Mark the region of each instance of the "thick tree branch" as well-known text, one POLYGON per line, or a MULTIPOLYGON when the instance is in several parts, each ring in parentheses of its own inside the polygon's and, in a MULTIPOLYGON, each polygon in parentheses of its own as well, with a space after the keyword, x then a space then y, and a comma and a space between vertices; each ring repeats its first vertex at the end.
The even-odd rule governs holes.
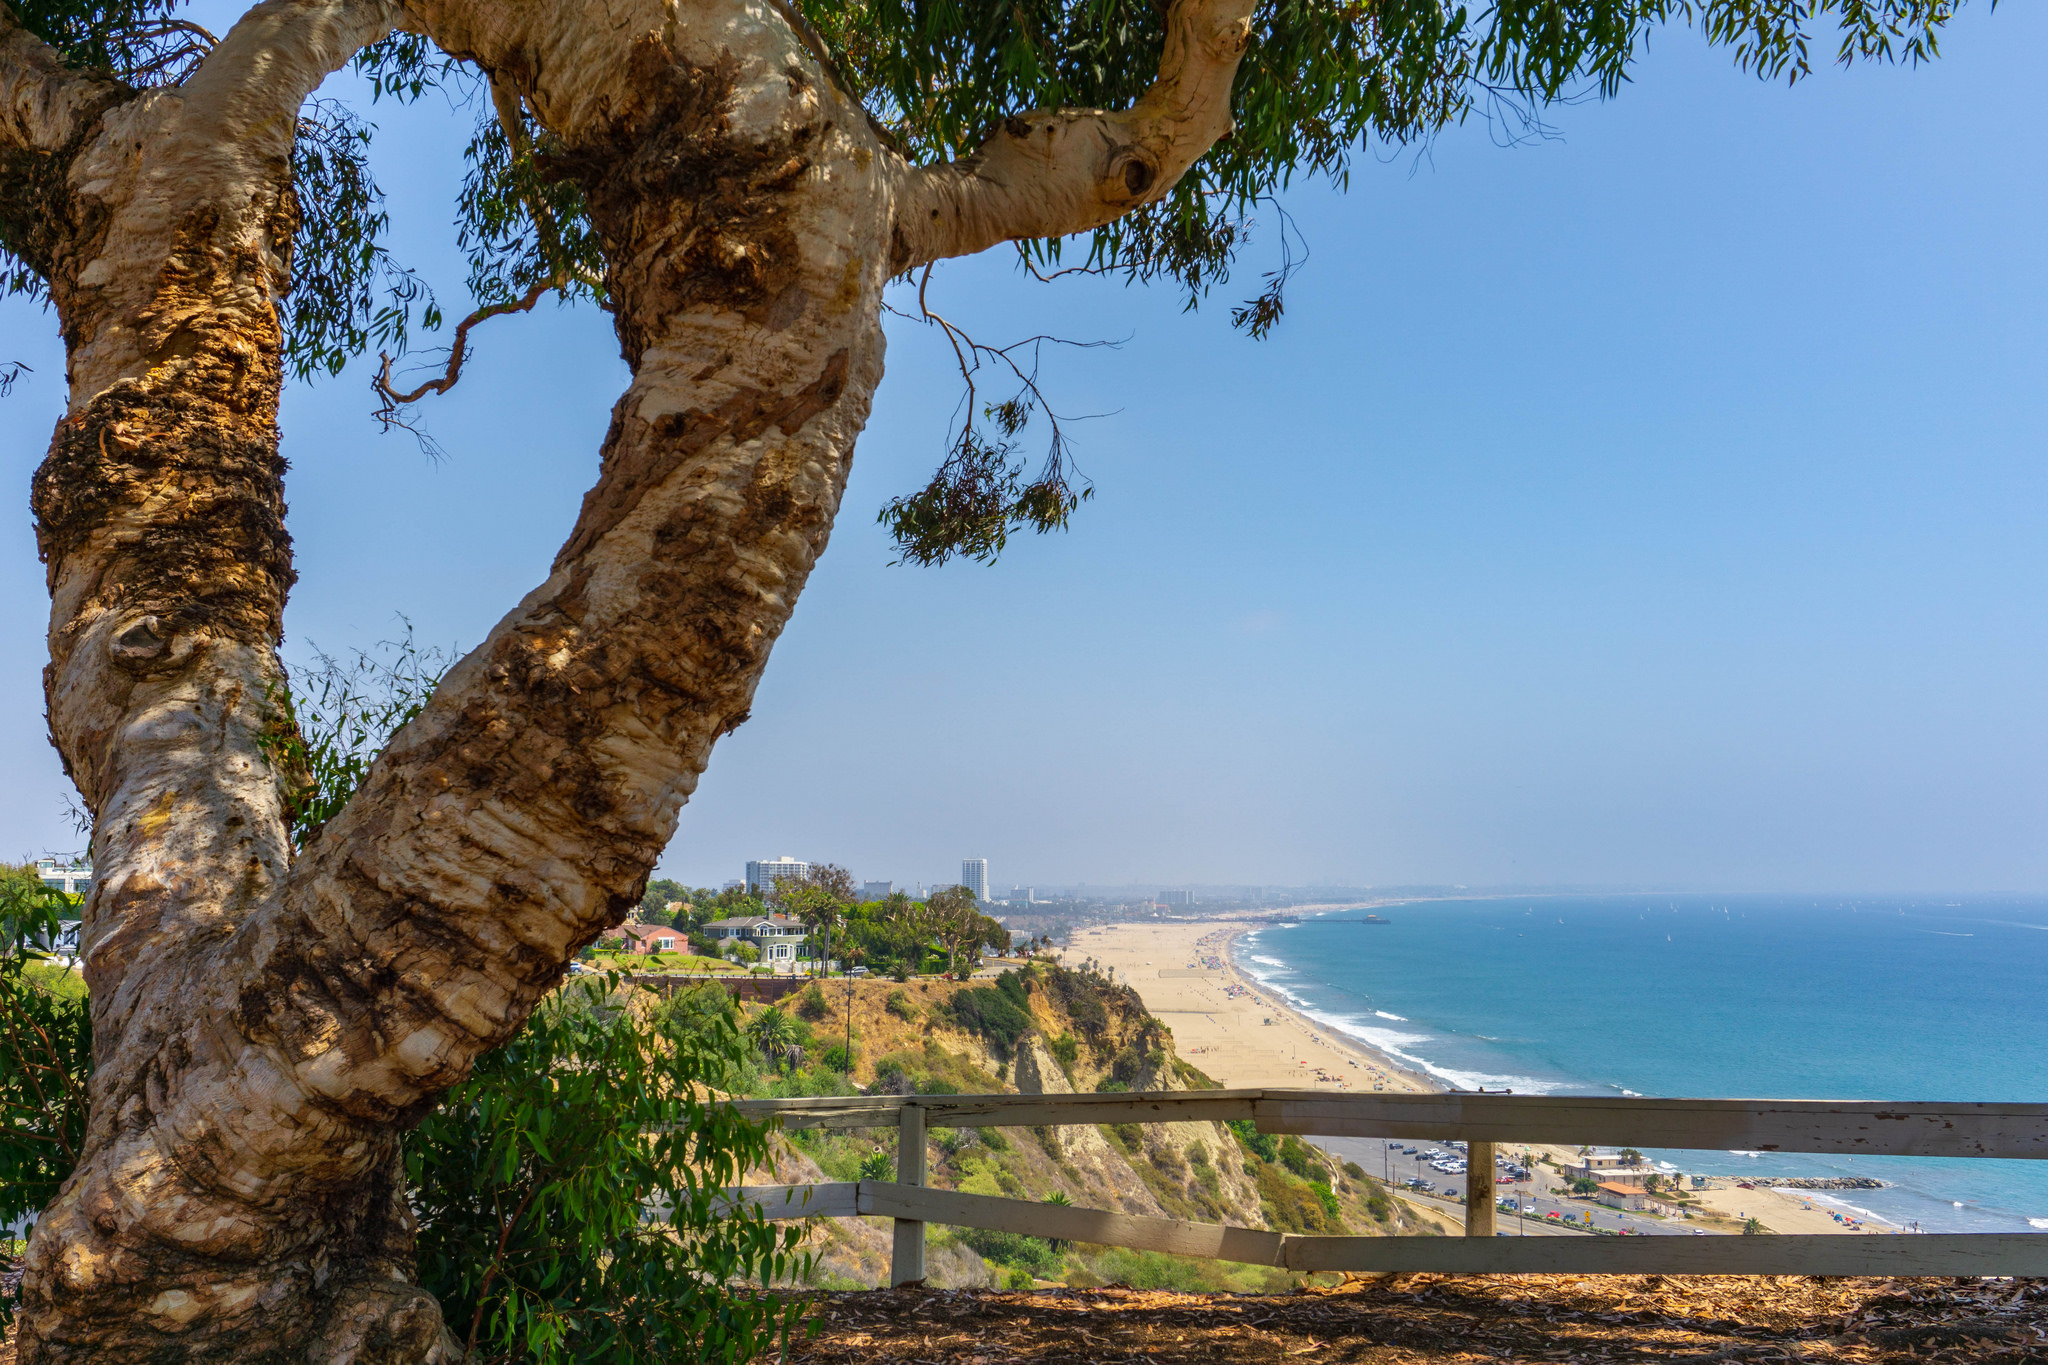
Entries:
POLYGON ((1166 194, 1197 159, 1232 129, 1231 88, 1249 36, 1250 0, 1177 0, 1170 12, 1159 78, 1134 107, 1122 112, 1065 109, 1013 117, 970 157, 911 172, 897 211, 893 266, 902 271, 944 257, 972 254, 1006 240, 1055 237, 1094 229, 1166 194))
POLYGON ((9 6, 0 2, 0 149, 57 154, 88 128, 91 119, 127 88, 108 77, 73 70, 65 66, 55 51, 20 25, 9 6))

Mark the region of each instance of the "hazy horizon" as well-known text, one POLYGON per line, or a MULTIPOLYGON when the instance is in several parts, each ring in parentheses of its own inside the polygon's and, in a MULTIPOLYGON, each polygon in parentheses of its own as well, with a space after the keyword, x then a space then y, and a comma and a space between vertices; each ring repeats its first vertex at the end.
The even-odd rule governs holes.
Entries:
MULTIPOLYGON (((964 856, 989 858, 992 884, 1432 886, 1963 895, 2048 889, 2048 533, 2047 131, 2031 106, 2048 14, 2008 7, 1961 14, 1929 68, 1825 70, 1793 90, 1742 76, 1688 34, 1667 30, 1619 99, 1553 110, 1558 139, 1503 149, 1475 122, 1420 156, 1360 157, 1348 196, 1303 186, 1285 199, 1310 253, 1273 338, 1251 343, 1226 318, 1275 260, 1269 213, 1232 281, 1190 315, 1174 291, 1091 279, 1032 285, 1000 253, 940 270, 934 303, 990 340, 1048 331, 1122 346, 1046 355, 1046 383, 1072 428, 1097 493, 1065 536, 1015 539, 1001 564, 895 569, 875 511, 930 476, 959 390, 945 343, 901 319, 835 535, 770 662, 747 724, 722 741, 657 875, 717 886, 759 856, 827 857, 877 881, 949 878, 964 856)), ((547 309, 485 326, 462 385, 421 411, 449 458, 374 433, 366 367, 287 394, 282 421, 300 578, 287 615, 289 660, 375 643, 409 615, 423 640, 472 645, 543 576, 585 489, 624 369, 603 315, 547 309)), ((0 620, 17 644, 0 675, 0 852, 76 849, 41 711, 47 600, 24 492, 65 400, 54 318, 18 299, 0 303, 0 357, 35 367, 0 407, 0 452, 16 502, 0 529, 0 620)), ((398 226, 394 247, 460 309, 461 264, 446 223, 467 122, 379 103, 375 163, 398 226)))

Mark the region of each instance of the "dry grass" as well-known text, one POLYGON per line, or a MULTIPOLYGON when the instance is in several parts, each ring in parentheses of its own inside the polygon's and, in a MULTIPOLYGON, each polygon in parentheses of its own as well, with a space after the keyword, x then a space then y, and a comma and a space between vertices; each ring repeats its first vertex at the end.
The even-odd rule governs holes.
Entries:
POLYGON ((2048 1281, 1861 1280, 1758 1277, 1407 1276, 1367 1278, 1279 1297, 1215 1296, 1116 1289, 998 1292, 885 1291, 818 1295, 818 1332, 795 1350, 793 1365, 916 1362, 1006 1365, 1010 1362, 1159 1362, 1163 1365, 1236 1365, 1240 1362, 1360 1362, 1366 1365, 1448 1365, 1452 1362, 1842 1362, 1846 1365, 2048 1362, 2048 1281))

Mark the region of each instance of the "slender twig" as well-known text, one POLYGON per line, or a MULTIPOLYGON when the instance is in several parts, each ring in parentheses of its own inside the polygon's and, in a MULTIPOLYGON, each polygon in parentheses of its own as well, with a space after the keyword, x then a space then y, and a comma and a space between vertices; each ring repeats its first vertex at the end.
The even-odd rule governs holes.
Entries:
POLYGON ((398 409, 418 401, 429 393, 445 394, 458 380, 468 347, 468 334, 473 327, 492 317, 531 310, 545 294, 561 286, 564 282, 560 276, 551 276, 531 287, 520 299, 481 307, 457 325, 444 375, 403 394, 396 392, 391 383, 391 366, 394 359, 387 353, 380 353, 381 369, 372 386, 385 401, 385 407, 374 414, 389 425, 391 416, 398 409))

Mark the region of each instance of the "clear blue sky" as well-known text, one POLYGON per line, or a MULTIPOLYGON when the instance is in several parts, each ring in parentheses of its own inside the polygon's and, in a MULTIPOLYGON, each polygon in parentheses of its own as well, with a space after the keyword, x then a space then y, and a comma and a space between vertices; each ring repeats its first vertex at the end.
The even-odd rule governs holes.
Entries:
MULTIPOLYGON (((1041 332, 1128 339, 1122 349, 1051 358, 1047 379, 1065 411, 1113 413, 1076 429, 1097 495, 1066 536, 1018 541, 998 567, 894 568, 873 513, 935 465, 957 392, 939 339, 901 323, 837 533, 772 660, 749 724, 721 744, 662 868, 691 882, 721 882, 753 856, 831 858, 870 878, 951 879, 962 855, 990 858, 992 882, 1567 883, 1730 889, 2048 889, 2044 523, 2048 523, 2048 131, 2037 106, 2048 13, 2017 5, 1966 13, 1932 69, 1827 71, 1793 91, 1743 77, 1685 33, 1665 33, 1620 99, 1554 112, 1561 140, 1503 150, 1477 125, 1443 138, 1428 157, 1361 161, 1348 196, 1306 186, 1287 201, 1313 252, 1275 337, 1253 344, 1227 328, 1228 305, 1268 263, 1255 245, 1235 290, 1186 317, 1176 296, 1092 280, 1032 285, 1000 253, 939 272, 941 304, 990 340, 1041 332)), ((602 315, 546 311, 489 325, 470 375, 424 414, 451 457, 434 466, 405 439, 374 434, 364 368, 289 396, 283 417, 301 581, 288 613, 289 656, 374 642, 405 612, 428 639, 471 644, 541 576, 573 517, 624 370, 602 315)), ((5 403, 0 445, 15 510, 0 531, 0 610, 13 648, 0 676, 0 845, 10 853, 74 847, 39 693, 46 605, 24 494, 63 398, 52 320, 19 302, 0 305, 0 340, 37 370, 5 403)), ((468 116, 377 108, 400 251, 462 304, 448 218, 468 116)))

